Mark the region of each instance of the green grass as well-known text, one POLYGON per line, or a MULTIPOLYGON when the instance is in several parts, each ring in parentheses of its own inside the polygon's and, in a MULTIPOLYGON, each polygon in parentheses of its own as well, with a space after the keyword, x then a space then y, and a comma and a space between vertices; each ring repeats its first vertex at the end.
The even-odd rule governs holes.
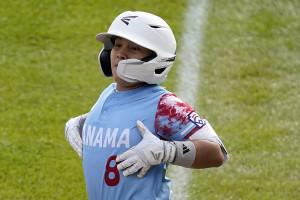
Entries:
MULTIPOLYGON (((0 199, 87 199, 81 160, 64 139, 64 124, 71 117, 87 112, 96 101, 100 93, 112 80, 102 78, 98 65, 97 56, 102 47, 95 37, 98 32, 106 31, 112 20, 120 13, 126 10, 143 10, 157 14, 164 18, 172 27, 179 44, 182 31, 182 18, 186 4, 186 0, 158 1, 127 1, 123 0, 111 1, 100 0, 96 1, 53 1, 47 0, 39 1, 30 0, 26 1, 0 1, 0 8, 0 136, 0 199)), ((201 53, 202 58, 197 112, 209 120, 225 144, 231 157, 227 164, 218 169, 194 170, 189 190, 192 199, 297 199, 300 192, 299 129, 299 119, 300 13, 300 2, 295 0, 236 1, 230 0, 210 1, 208 20, 205 27, 204 46, 201 53)), ((176 64, 164 85, 172 91, 176 86, 176 64)))
POLYGON ((204 199, 297 199, 300 192, 300 175, 299 127, 299 116, 300 34, 300 5, 299 1, 276 1, 272 0, 262 1, 220 1, 211 2, 209 15, 206 27, 206 36, 204 41, 202 70, 200 75, 202 84, 200 90, 198 109, 213 125, 227 147, 231 157, 228 163, 221 168, 193 172, 193 185, 190 189, 191 193, 204 199))

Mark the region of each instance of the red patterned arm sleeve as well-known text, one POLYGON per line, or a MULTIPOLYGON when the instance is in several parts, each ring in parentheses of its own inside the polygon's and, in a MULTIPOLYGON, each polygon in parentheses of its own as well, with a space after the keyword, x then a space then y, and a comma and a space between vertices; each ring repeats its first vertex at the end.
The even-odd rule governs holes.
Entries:
POLYGON ((162 96, 158 105, 155 120, 155 129, 157 134, 164 138, 168 140, 175 140, 179 141, 186 140, 194 133, 202 127, 205 123, 190 106, 177 97, 173 94, 166 94, 162 96))

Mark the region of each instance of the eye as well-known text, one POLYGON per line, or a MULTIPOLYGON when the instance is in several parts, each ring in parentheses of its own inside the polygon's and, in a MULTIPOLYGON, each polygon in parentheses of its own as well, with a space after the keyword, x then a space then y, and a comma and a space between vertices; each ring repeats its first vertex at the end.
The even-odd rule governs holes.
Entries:
POLYGON ((121 44, 120 43, 116 43, 115 42, 114 47, 121 47, 121 44))
POLYGON ((134 51, 140 51, 140 48, 135 46, 133 46, 130 48, 134 51))

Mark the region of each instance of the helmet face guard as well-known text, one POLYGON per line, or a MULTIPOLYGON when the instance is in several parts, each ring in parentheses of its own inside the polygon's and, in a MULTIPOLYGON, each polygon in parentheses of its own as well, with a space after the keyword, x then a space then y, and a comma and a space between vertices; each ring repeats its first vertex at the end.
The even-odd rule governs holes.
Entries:
POLYGON ((132 12, 133 11, 128 11, 121 14, 115 19, 106 33, 100 33, 95 37, 104 44, 103 48, 99 54, 98 58, 101 70, 106 77, 112 76, 110 61, 110 55, 113 44, 112 37, 119 37, 124 38, 153 51, 156 53, 156 57, 147 57, 141 60, 133 59, 123 60, 119 62, 117 69, 117 75, 126 81, 131 82, 145 82, 151 84, 157 84, 164 81, 175 60, 176 44, 175 38, 171 29, 165 21, 159 17, 152 14, 138 11, 132 12))
POLYGON ((128 60, 123 60, 118 63, 117 71, 117 75, 124 80, 128 82, 145 82, 151 84, 155 84, 162 83, 165 79, 174 61, 163 61, 159 62, 153 61, 146 62, 136 59, 126 59, 128 60))

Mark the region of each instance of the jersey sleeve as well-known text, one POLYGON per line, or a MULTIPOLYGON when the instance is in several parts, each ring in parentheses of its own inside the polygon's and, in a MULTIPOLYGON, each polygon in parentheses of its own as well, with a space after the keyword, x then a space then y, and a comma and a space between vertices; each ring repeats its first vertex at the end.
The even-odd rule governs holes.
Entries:
POLYGON ((187 104, 180 99, 174 94, 166 94, 161 97, 158 105, 156 114, 155 119, 155 130, 158 135, 163 138, 167 140, 172 140, 181 141, 186 140, 192 135, 204 126, 205 126, 205 121, 199 117, 199 115, 187 104))

